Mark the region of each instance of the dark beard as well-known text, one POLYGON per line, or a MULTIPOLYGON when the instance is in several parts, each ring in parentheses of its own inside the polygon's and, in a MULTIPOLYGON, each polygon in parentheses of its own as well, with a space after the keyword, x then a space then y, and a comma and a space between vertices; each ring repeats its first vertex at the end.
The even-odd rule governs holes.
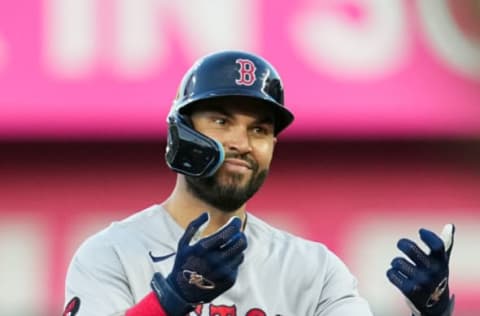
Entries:
POLYGON ((258 167, 253 169, 253 174, 251 178, 245 186, 240 188, 234 183, 238 183, 243 177, 243 175, 235 174, 230 174, 234 184, 225 185, 221 185, 218 180, 218 172, 211 177, 201 178, 185 176, 187 184, 187 189, 195 195, 196 197, 210 205, 226 213, 229 213, 237 210, 257 192, 265 180, 268 174, 268 169, 258 172, 258 167))

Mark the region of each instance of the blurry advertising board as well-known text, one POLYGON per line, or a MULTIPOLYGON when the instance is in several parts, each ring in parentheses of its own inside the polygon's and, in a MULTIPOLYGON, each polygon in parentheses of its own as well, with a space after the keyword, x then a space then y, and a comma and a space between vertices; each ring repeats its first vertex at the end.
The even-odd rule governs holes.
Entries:
POLYGON ((284 137, 302 138, 465 137, 480 137, 480 7, 477 1, 402 1, 398 0, 328 1, 255 1, 251 0, 219 1, 169 1, 139 0, 105 1, 19 0, 0 2, 0 139, 150 139, 163 138, 165 134, 165 119, 183 73, 198 58, 209 52, 225 49, 240 49, 255 52, 265 57, 278 69, 284 80, 287 106, 296 114, 296 120, 284 137))

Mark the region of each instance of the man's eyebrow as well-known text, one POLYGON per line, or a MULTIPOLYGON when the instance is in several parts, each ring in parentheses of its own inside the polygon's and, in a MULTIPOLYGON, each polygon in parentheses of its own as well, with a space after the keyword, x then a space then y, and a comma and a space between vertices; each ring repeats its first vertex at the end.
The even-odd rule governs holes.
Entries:
POLYGON ((232 113, 227 110, 226 110, 224 106, 217 106, 213 105, 213 106, 208 107, 203 110, 206 112, 213 112, 221 114, 227 116, 232 116, 232 113))
POLYGON ((274 119, 272 115, 266 115, 257 119, 256 122, 258 124, 274 124, 274 119))
MULTIPOLYGON (((205 112, 211 112, 220 114, 229 117, 233 117, 234 115, 234 111, 229 110, 227 106, 213 104, 207 108, 204 109, 205 112)), ((275 124, 274 115, 270 113, 264 113, 256 119, 254 120, 255 124, 275 124)))

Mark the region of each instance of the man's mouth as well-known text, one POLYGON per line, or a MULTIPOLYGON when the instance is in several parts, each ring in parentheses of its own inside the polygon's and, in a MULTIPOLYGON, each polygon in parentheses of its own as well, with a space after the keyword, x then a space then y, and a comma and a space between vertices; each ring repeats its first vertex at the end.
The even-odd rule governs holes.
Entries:
POLYGON ((243 173, 249 171, 253 169, 251 164, 247 161, 242 159, 232 158, 229 158, 225 159, 224 164, 225 168, 230 171, 234 171, 243 173))

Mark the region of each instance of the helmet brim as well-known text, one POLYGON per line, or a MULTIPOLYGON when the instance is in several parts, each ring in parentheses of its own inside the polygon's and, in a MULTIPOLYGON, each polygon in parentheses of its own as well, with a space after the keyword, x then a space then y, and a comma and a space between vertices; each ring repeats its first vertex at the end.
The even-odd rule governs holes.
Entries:
POLYGON ((191 98, 187 98, 178 103, 174 103, 174 107, 182 114, 188 113, 198 103, 208 100, 226 98, 243 98, 249 100, 258 101, 268 107, 274 116, 274 125, 275 135, 277 135, 293 122, 294 116, 286 107, 277 102, 267 94, 264 94, 256 90, 241 89, 243 90, 236 89, 222 89, 220 90, 210 91, 198 94, 191 98))

